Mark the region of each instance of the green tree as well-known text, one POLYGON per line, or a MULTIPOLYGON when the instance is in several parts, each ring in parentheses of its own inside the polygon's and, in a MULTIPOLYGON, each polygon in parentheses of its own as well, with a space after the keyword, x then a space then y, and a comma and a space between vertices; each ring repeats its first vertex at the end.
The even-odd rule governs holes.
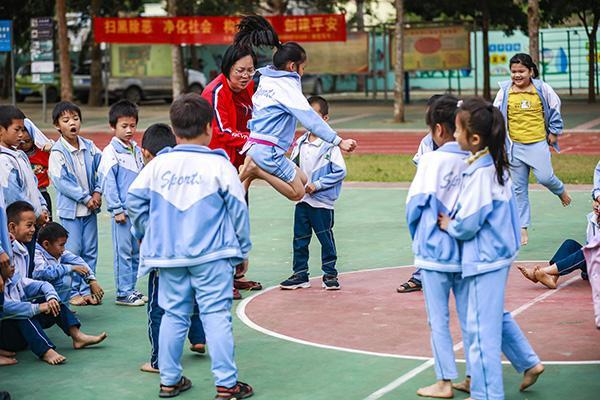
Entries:
POLYGON ((483 69, 484 74, 483 93, 484 98, 491 99, 490 86, 489 32, 492 27, 501 29, 507 32, 519 28, 526 32, 527 26, 527 17, 521 4, 510 1, 476 0, 432 0, 428 1, 416 0, 406 0, 406 11, 414 13, 427 21, 450 21, 461 20, 472 23, 474 27, 481 29, 483 38, 483 69))
POLYGON ((551 23, 562 23, 570 19, 575 15, 584 26, 588 40, 588 103, 596 103, 596 86, 595 82, 596 70, 596 63, 598 55, 597 50, 597 34, 600 21, 600 0, 571 0, 567 1, 549 0, 540 0, 540 7, 542 11, 542 19, 551 23))

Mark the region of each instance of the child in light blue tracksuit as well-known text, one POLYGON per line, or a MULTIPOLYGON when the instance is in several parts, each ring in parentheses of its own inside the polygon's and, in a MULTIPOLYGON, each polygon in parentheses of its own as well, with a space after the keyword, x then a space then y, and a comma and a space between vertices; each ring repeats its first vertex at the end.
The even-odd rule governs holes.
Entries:
POLYGON ((100 302, 103 296, 103 291, 96 279, 94 273, 82 258, 64 249, 68 236, 66 229, 59 224, 51 221, 41 228, 38 233, 34 264, 33 279, 50 282, 58 293, 60 297, 61 302, 68 304, 70 297, 73 277, 77 275, 81 276, 90 286, 91 294, 100 302))
POLYGON ((212 368, 219 398, 228 399, 249 397, 253 392, 251 386, 237 381, 237 368, 234 361, 234 348, 231 317, 233 275, 235 266, 241 263, 247 268, 247 260, 250 247, 248 209, 244 198, 245 194, 236 172, 223 150, 209 150, 212 111, 208 102, 198 95, 192 93, 181 96, 172 103, 170 111, 171 123, 180 144, 168 152, 159 155, 143 169, 131 185, 126 202, 135 237, 141 241, 141 253, 140 276, 155 268, 160 270, 159 305, 165 310, 160 327, 158 364, 161 378, 160 397, 171 397, 191 388, 191 381, 182 375, 181 356, 186 334, 189 330, 194 301, 198 304, 211 356, 212 368))
POLYGON ((509 268, 517 255, 520 243, 518 214, 504 151, 506 136, 502 114, 489 103, 479 97, 464 101, 458 111, 455 136, 461 148, 470 151, 472 155, 467 161, 469 165, 463 173, 460 194, 452 219, 442 213, 439 218, 440 227, 461 242, 461 259, 462 275, 468 288, 468 306, 467 327, 469 347, 467 359, 471 376, 470 390, 472 399, 504 399, 502 376, 501 354, 503 350, 519 372, 525 372, 521 390, 533 384, 544 369, 518 326, 504 309, 504 291, 509 268))
POLYGON ((518 53, 510 59, 511 80, 499 82, 500 89, 494 101, 494 105, 499 108, 503 115, 507 131, 507 151, 511 177, 513 181, 520 222, 522 244, 528 244, 528 230, 531 220, 528 193, 529 177, 531 169, 539 182, 560 198, 565 207, 572 201, 563 184, 554 173, 551 162, 551 155, 548 144, 552 145, 558 152, 558 137, 563 132, 563 122, 560 110, 561 100, 548 84, 538 79, 537 67, 528 54, 518 53))
MULTIPOLYGON (((297 140, 291 158, 310 179, 305 188, 306 193, 302 200, 296 204, 294 217, 293 264, 293 275, 279 284, 282 289, 310 288, 308 263, 309 257, 309 246, 313 229, 321 245, 322 267, 323 272, 322 285, 326 290, 336 290, 340 289, 336 267, 337 255, 333 234, 334 216, 334 203, 339 196, 341 190, 342 182, 346 175, 346 167, 342 154, 338 147, 326 142, 308 131, 297 140)), ((319 96, 314 96, 308 99, 309 103, 313 108, 326 122, 329 118, 327 101, 319 96)))
POLYGON ((420 268, 424 291, 425 301, 431 333, 432 352, 435 360, 435 371, 438 382, 430 386, 418 389, 417 395, 429 397, 452 397, 452 380, 458 377, 453 348, 453 341, 449 327, 449 294, 453 291, 465 348, 468 348, 468 337, 466 333, 468 292, 465 281, 461 276, 461 267, 460 250, 458 242, 446 232, 439 229, 437 219, 439 212, 450 213, 454 207, 459 195, 462 172, 467 168, 464 159, 469 155, 454 141, 455 119, 458 99, 450 94, 437 99, 427 112, 426 120, 437 142, 442 145, 436 151, 423 154, 419 162, 416 175, 411 184, 406 203, 407 224, 413 240, 414 266, 420 268))
MULTIPOLYGON (((98 248, 97 214, 100 210, 101 202, 101 188, 97 173, 101 158, 101 152, 92 141, 79 136, 81 124, 81 110, 75 105, 68 102, 59 102, 55 107, 52 114, 54 124, 61 134, 61 138, 52 146, 49 162, 49 176, 56 189, 57 201, 56 209, 62 225, 69 233, 69 239, 66 245, 67 250, 83 259, 90 268, 95 272, 96 268, 98 248)), ((97 304, 95 298, 91 296, 90 289, 83 279, 76 276, 73 280, 73 284, 70 303, 76 305, 97 304)))
POLYGON ((275 32, 267 20, 259 16, 249 16, 242 19, 239 25, 240 29, 234 41, 234 45, 264 45, 278 48, 273 57, 273 64, 258 70, 261 75, 260 82, 252 99, 253 107, 252 119, 248 123, 251 134, 243 150, 247 155, 240 177, 247 189, 252 179, 259 178, 265 180, 278 191, 291 200, 299 201, 305 196, 305 185, 308 178, 293 162, 285 157, 285 153, 293 143, 297 120, 312 133, 325 141, 341 148, 346 151, 353 151, 357 143, 351 139, 342 140, 312 108, 302 93, 301 79, 307 59, 306 51, 299 45, 293 42, 281 44, 275 32))
POLYGON ((116 304, 128 306, 143 306, 147 300, 143 294, 135 289, 139 262, 139 246, 138 242, 131 233, 131 220, 127 217, 126 196, 130 185, 139 173, 143 166, 143 160, 140 148, 132 139, 136 131, 138 120, 138 111, 136 105, 126 100, 122 100, 110 106, 109 115, 109 124, 115 136, 103 150, 99 173, 107 208, 112 216, 112 230, 115 286, 116 290, 116 304))
POLYGON ((595 169, 593 181, 594 182, 594 186, 592 192, 592 198, 593 200, 600 201, 600 161, 599 161, 595 169))

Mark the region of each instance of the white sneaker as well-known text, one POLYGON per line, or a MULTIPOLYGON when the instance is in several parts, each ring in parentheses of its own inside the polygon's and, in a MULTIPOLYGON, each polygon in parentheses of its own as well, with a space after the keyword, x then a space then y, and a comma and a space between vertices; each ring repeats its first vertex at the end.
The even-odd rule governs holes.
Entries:
POLYGON ((145 305, 145 302, 134 294, 132 294, 126 297, 117 297, 115 304, 125 306, 141 306, 145 305))

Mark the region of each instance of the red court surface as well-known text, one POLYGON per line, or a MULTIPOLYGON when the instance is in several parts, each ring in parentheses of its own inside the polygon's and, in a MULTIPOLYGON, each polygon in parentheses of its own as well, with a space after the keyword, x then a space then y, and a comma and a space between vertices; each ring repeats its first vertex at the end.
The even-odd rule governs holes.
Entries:
MULTIPOLYGON (((353 138, 358 141, 357 154, 413 154, 415 153, 424 134, 423 132, 392 132, 388 131, 384 132, 380 131, 351 131, 339 130, 340 135, 345 138, 353 138)), ((558 140, 562 151, 565 154, 595 155, 600 154, 600 133, 595 132, 593 133, 575 132, 577 133, 566 133, 558 140)), ((113 136, 110 132, 83 132, 82 136, 92 139, 100 149, 103 149, 110 141, 113 136)), ((53 139, 58 139, 58 134, 54 131, 45 131, 46 134, 53 139)), ((142 134, 138 132, 135 138, 140 144, 142 134)))
MULTIPOLYGON (((321 288, 320 278, 314 278, 310 289, 284 291, 277 288, 267 291, 247 300, 244 309, 237 311, 244 321, 268 334, 283 335, 289 340, 311 342, 305 343, 376 353, 384 356, 401 357, 431 357, 429 331, 422 292, 403 294, 396 293, 396 287, 409 278, 414 268, 397 268, 360 271, 340 275, 341 291, 326 291, 321 288)), ((576 273, 561 278, 562 288, 552 291, 526 280, 514 266, 510 272, 506 295, 506 308, 514 313, 518 309, 516 319, 543 362, 600 362, 600 330, 595 329, 591 292, 588 282, 581 280, 576 273)), ((455 312, 451 312, 451 329, 455 343, 460 342, 460 333, 455 312)), ((463 359, 462 349, 456 356, 463 359)))

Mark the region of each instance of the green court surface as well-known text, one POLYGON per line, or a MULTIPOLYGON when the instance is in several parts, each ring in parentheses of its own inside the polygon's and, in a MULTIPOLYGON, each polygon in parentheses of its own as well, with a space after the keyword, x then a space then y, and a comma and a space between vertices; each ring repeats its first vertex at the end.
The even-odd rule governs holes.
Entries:
MULTIPOLYGON (((8 390, 15 399, 158 399, 159 376, 140 372, 138 367, 148 359, 149 345, 146 330, 146 308, 115 307, 109 216, 105 211, 100 216, 100 252, 97 276, 107 292, 103 306, 76 308, 85 333, 97 333, 105 329, 110 337, 99 347, 76 351, 70 347, 70 340, 56 327, 47 330, 58 351, 67 357, 67 364, 51 367, 40 361, 29 351, 19 352, 17 366, 0 368, 0 390, 8 390)), ((414 369, 423 365, 423 360, 389 358, 324 349, 286 341, 262 334, 243 324, 234 314, 234 329, 236 340, 236 358, 242 380, 255 386, 255 399, 415 399, 417 388, 435 380, 432 367, 420 371, 414 369), (401 377, 406 380, 381 398, 373 394, 401 377)), ((404 206, 407 190, 399 188, 346 187, 336 207, 335 236, 339 254, 338 267, 341 272, 404 265, 412 263, 410 241, 404 218, 404 206)), ((291 273, 293 204, 266 187, 256 187, 251 190, 250 206, 253 247, 249 277, 269 288, 291 273)), ((520 260, 548 259, 563 240, 569 237, 584 242, 587 214, 591 207, 589 190, 573 192, 573 206, 562 208, 558 199, 547 191, 532 191, 533 217, 529 245, 520 252, 520 260)), ((537 384, 527 392, 521 393, 517 389, 521 377, 507 364, 504 369, 506 399, 596 399, 600 389, 600 364, 584 365, 549 365, 537 384)), ((208 356, 198 356, 185 349, 183 358, 184 372, 193 382, 194 388, 181 395, 182 399, 210 399, 215 395, 208 356)), ((314 239, 311 245, 311 269, 314 276, 320 275, 319 243, 314 239)), ((390 298, 401 302, 404 295, 389 292, 390 298)), ((397 326, 397 341, 403 341, 403 327, 397 326)), ((593 324, 593 315, 586 315, 584 323, 593 324)), ((557 337, 556 342, 568 343, 569 337, 557 337)), ((146 292, 146 278, 137 287, 146 292)), ((378 340, 374 329, 367 340, 378 340)), ((351 318, 353 310, 340 310, 351 318)), ((465 394, 457 392, 455 398, 467 398, 465 394)))

